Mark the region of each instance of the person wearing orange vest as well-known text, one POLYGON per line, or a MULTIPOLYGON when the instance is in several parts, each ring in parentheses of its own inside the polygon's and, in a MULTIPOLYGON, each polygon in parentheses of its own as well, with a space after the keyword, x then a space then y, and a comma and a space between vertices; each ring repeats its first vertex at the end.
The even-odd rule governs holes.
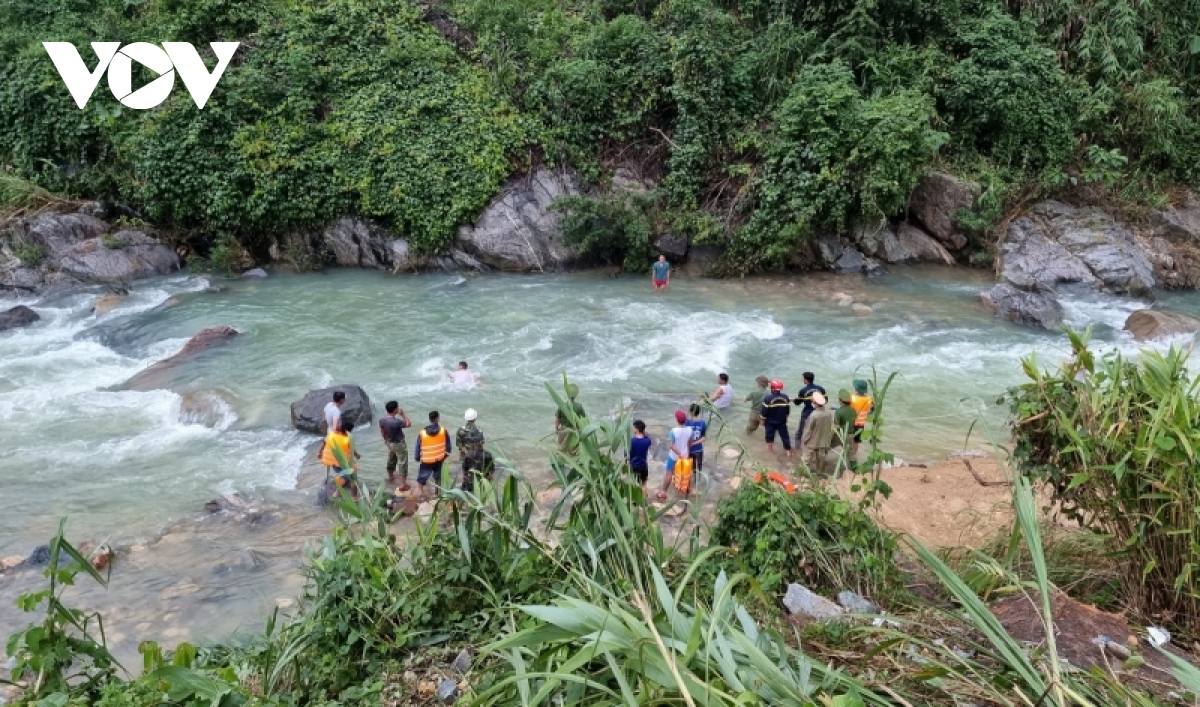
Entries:
POLYGON ((358 496, 357 481, 357 459, 362 457, 354 450, 354 443, 351 433, 355 427, 352 420, 345 418, 337 428, 330 430, 318 452, 318 459, 331 470, 336 486, 347 488, 357 501, 358 496))
POLYGON ((435 486, 441 483, 442 468, 445 460, 452 450, 450 435, 446 429, 440 425, 440 417, 438 411, 431 411, 428 416, 431 423, 420 431, 417 438, 415 450, 415 459, 419 464, 417 481, 420 488, 420 495, 424 498, 426 485, 431 477, 436 476, 435 486))
POLYGON ((855 393, 850 396, 849 404, 854 409, 856 414, 854 423, 853 444, 851 451, 851 459, 856 459, 863 432, 873 409, 873 397, 868 394, 868 381, 861 379, 857 379, 853 381, 855 393))

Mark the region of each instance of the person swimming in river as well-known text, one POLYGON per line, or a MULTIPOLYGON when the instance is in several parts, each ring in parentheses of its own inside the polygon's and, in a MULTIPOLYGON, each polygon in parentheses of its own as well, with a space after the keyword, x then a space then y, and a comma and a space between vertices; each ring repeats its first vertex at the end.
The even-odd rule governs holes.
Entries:
POLYGON ((660 254, 657 261, 652 265, 652 278, 653 286, 655 291, 665 290, 669 284, 671 267, 664 254, 660 254))
POLYGON ((468 363, 465 361, 460 361, 456 370, 449 372, 448 375, 452 380, 455 388, 463 389, 472 388, 483 384, 478 376, 468 370, 468 363))

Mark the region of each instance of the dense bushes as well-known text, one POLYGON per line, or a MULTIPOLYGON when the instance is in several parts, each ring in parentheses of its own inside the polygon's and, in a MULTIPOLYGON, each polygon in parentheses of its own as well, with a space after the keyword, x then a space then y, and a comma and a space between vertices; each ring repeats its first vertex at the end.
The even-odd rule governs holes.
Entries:
POLYGON ((1198 381, 1187 372, 1187 353, 1175 348, 1164 354, 1148 350, 1135 362, 1113 352, 1097 358, 1087 346, 1089 334, 1070 333, 1073 356, 1054 371, 1041 371, 1033 358, 1023 362, 1029 382, 1013 389, 1007 398, 1013 411, 1016 467, 1028 477, 1049 487, 1061 513, 1111 540, 1111 549, 1125 563, 1122 594, 1130 609, 1160 621, 1182 625, 1194 632, 1200 625, 1200 581, 1193 560, 1200 538, 1200 484, 1195 473, 1200 452, 1200 401, 1197 396, 1198 381))
POLYGON ((492 89, 485 73, 460 60, 410 3, 397 0, 340 0, 328 3, 261 3, 251 6, 213 1, 202 13, 184 2, 98 8, 90 13, 63 9, 52 22, 37 25, 17 16, 12 21, 30 34, 64 33, 82 47, 89 40, 155 35, 153 41, 212 39, 229 32, 246 42, 202 112, 178 88, 160 109, 143 113, 122 109, 101 86, 84 112, 74 106, 40 47, 26 42, 16 62, 5 68, 0 90, 0 124, 14 127, 0 132, 0 154, 50 188, 70 193, 115 198, 140 204, 147 215, 163 223, 233 231, 244 236, 319 224, 347 211, 378 218, 404 233, 418 250, 433 251, 447 244, 458 224, 471 220, 518 163, 516 158, 527 141, 525 124, 492 89), (96 18, 112 19, 111 25, 93 26, 96 18))
POLYGON ((900 575, 892 559, 897 547, 895 535, 877 526, 875 521, 863 508, 827 489, 819 487, 788 495, 769 481, 746 484, 719 506, 712 542, 734 549, 736 561, 731 564, 756 577, 765 592, 781 593, 789 583, 798 582, 825 593, 851 589, 869 595, 897 588, 900 575))
MULTIPOLYGON (((982 178, 1000 208, 1005 194, 1034 193, 1082 182, 1157 201, 1168 186, 1200 180, 1200 0, 816 0, 441 0, 429 11, 404 0, 126 2, 11 1, 0 11, 0 146, 0 161, 39 186, 69 195, 119 199, 164 224, 234 233, 247 242, 272 231, 310 227, 347 212, 387 222, 424 252, 446 246, 459 224, 471 221, 508 175, 535 159, 569 164, 597 183, 615 166, 631 162, 662 182, 654 203, 655 229, 685 232, 729 249, 734 272, 780 265, 813 233, 844 230, 865 219, 902 217, 907 194, 922 171, 935 165, 982 178), (197 111, 181 89, 157 111, 124 110, 101 86, 86 111, 76 109, 38 42, 52 38, 84 46, 93 39, 210 41, 236 39, 245 43, 204 111, 197 111)), ((641 241, 635 238, 607 255, 630 266, 642 263, 641 241)))

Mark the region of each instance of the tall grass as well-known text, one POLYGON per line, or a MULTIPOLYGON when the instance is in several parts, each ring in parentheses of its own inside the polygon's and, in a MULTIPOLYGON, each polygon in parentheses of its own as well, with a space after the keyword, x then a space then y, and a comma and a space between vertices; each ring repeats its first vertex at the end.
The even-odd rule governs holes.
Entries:
POLYGON ((1008 394, 1014 416, 1014 459, 1020 472, 1035 482, 1047 484, 1060 511, 1083 526, 1111 538, 1111 549, 1126 563, 1121 591, 1131 610, 1143 616, 1194 631, 1200 629, 1200 567, 1195 554, 1200 545, 1200 477, 1196 473, 1200 440, 1200 379, 1193 379, 1187 371, 1188 352, 1172 346, 1166 353, 1145 350, 1136 361, 1115 352, 1096 357, 1088 347, 1090 332, 1068 334, 1074 354, 1056 370, 1041 371, 1033 357, 1022 361, 1029 382, 1015 388, 1008 394))

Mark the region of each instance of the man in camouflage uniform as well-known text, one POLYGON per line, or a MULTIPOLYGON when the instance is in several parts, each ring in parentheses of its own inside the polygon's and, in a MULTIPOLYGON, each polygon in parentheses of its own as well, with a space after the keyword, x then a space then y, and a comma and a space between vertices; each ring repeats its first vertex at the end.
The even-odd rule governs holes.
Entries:
POLYGON ((485 440, 484 435, 476 423, 478 413, 473 409, 469 409, 464 413, 465 425, 457 430, 455 442, 458 446, 462 468, 462 477, 461 488, 467 492, 473 492, 476 477, 491 478, 491 463, 490 456, 484 449, 485 440))

